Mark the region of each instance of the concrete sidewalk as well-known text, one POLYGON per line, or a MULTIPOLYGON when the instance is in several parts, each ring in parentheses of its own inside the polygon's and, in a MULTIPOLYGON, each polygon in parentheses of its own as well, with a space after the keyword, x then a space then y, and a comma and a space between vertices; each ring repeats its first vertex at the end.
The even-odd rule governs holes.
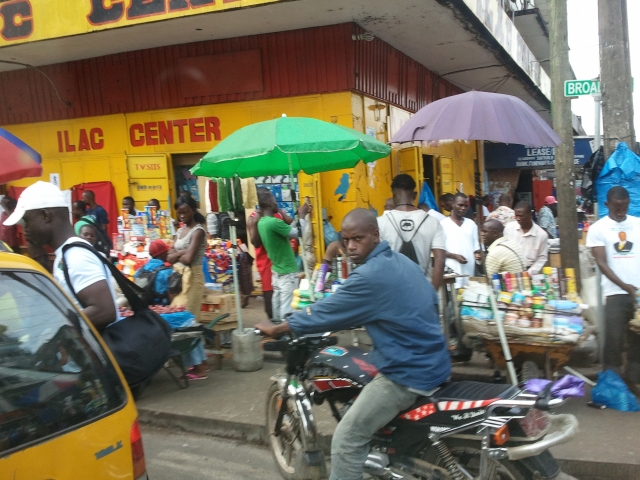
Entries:
MULTIPOLYGON (((223 370, 212 370, 206 380, 192 381, 187 389, 180 391, 164 371, 157 375, 138 401, 138 405, 141 421, 148 424, 173 429, 258 443, 266 443, 265 414, 266 393, 271 383, 270 375, 284 371, 284 364, 277 354, 267 353, 263 369, 256 372, 235 372, 231 358, 223 360, 223 370)), ((564 471, 580 480, 599 480, 604 479, 635 480, 640 478, 640 419, 639 414, 589 408, 585 404, 590 397, 589 391, 585 399, 571 399, 558 412, 574 413, 580 422, 580 432, 573 441, 553 449, 553 453, 561 463, 564 471)), ((493 372, 482 356, 476 355, 472 363, 454 367, 454 380, 475 380, 492 381, 493 372)), ((328 449, 335 424, 327 405, 314 407, 323 446, 328 449)), ((246 325, 254 325, 262 316, 261 303, 253 299, 250 308, 243 310, 246 325)), ((594 369, 580 369, 589 376, 593 375, 594 369)))

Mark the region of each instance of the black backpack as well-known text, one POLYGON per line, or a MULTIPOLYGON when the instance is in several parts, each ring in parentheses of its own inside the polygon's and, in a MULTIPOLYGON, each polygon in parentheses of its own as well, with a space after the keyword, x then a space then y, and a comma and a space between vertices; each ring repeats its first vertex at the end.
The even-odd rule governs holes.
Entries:
POLYGON ((146 299, 149 304, 153 304, 156 297, 160 297, 155 290, 155 280, 158 273, 162 270, 172 268, 163 265, 153 270, 142 269, 135 278, 134 283, 142 289, 144 293, 146 299))
POLYGON ((399 237, 402 242, 399 252, 407 257, 415 263, 419 264, 416 251, 414 246, 412 242, 415 236, 422 225, 428 217, 426 213, 425 217, 415 230, 410 240, 405 240, 402 235, 401 231, 391 213, 388 214, 391 223, 396 231, 399 237))

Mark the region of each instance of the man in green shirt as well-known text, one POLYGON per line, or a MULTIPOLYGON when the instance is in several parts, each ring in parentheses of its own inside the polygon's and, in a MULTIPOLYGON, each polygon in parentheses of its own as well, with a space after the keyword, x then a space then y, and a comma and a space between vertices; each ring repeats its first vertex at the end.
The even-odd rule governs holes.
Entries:
POLYGON ((298 285, 298 265, 289 239, 298 237, 297 229, 292 227, 280 219, 274 216, 278 211, 278 204, 271 192, 265 189, 260 189, 258 196, 260 211, 260 218, 257 224, 258 232, 263 245, 272 264, 272 282, 273 290, 272 303, 274 320, 282 321, 287 313, 292 312, 291 304, 293 299, 293 293, 298 285))

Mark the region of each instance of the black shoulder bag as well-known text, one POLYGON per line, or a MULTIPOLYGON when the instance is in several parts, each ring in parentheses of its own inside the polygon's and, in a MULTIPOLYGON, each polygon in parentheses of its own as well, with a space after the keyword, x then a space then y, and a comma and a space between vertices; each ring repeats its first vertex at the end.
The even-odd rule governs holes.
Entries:
POLYGON ((83 248, 90 251, 105 264, 127 299, 135 314, 109 325, 100 332, 103 339, 111 351, 130 387, 137 386, 150 379, 158 372, 169 358, 171 346, 171 329, 169 325, 161 316, 149 309, 144 297, 146 292, 129 280, 112 264, 88 244, 81 242, 73 242, 63 247, 62 254, 62 263, 65 279, 70 290, 82 307, 87 308, 78 298, 71 282, 65 259, 65 252, 73 247, 83 248))

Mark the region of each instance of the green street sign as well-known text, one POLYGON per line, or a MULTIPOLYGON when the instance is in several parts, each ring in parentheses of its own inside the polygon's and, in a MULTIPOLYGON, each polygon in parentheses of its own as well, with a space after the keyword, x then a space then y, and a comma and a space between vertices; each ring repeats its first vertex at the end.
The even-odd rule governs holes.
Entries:
POLYGON ((600 94, 600 81, 596 80, 567 80, 564 84, 564 97, 574 97, 578 96, 600 94))

